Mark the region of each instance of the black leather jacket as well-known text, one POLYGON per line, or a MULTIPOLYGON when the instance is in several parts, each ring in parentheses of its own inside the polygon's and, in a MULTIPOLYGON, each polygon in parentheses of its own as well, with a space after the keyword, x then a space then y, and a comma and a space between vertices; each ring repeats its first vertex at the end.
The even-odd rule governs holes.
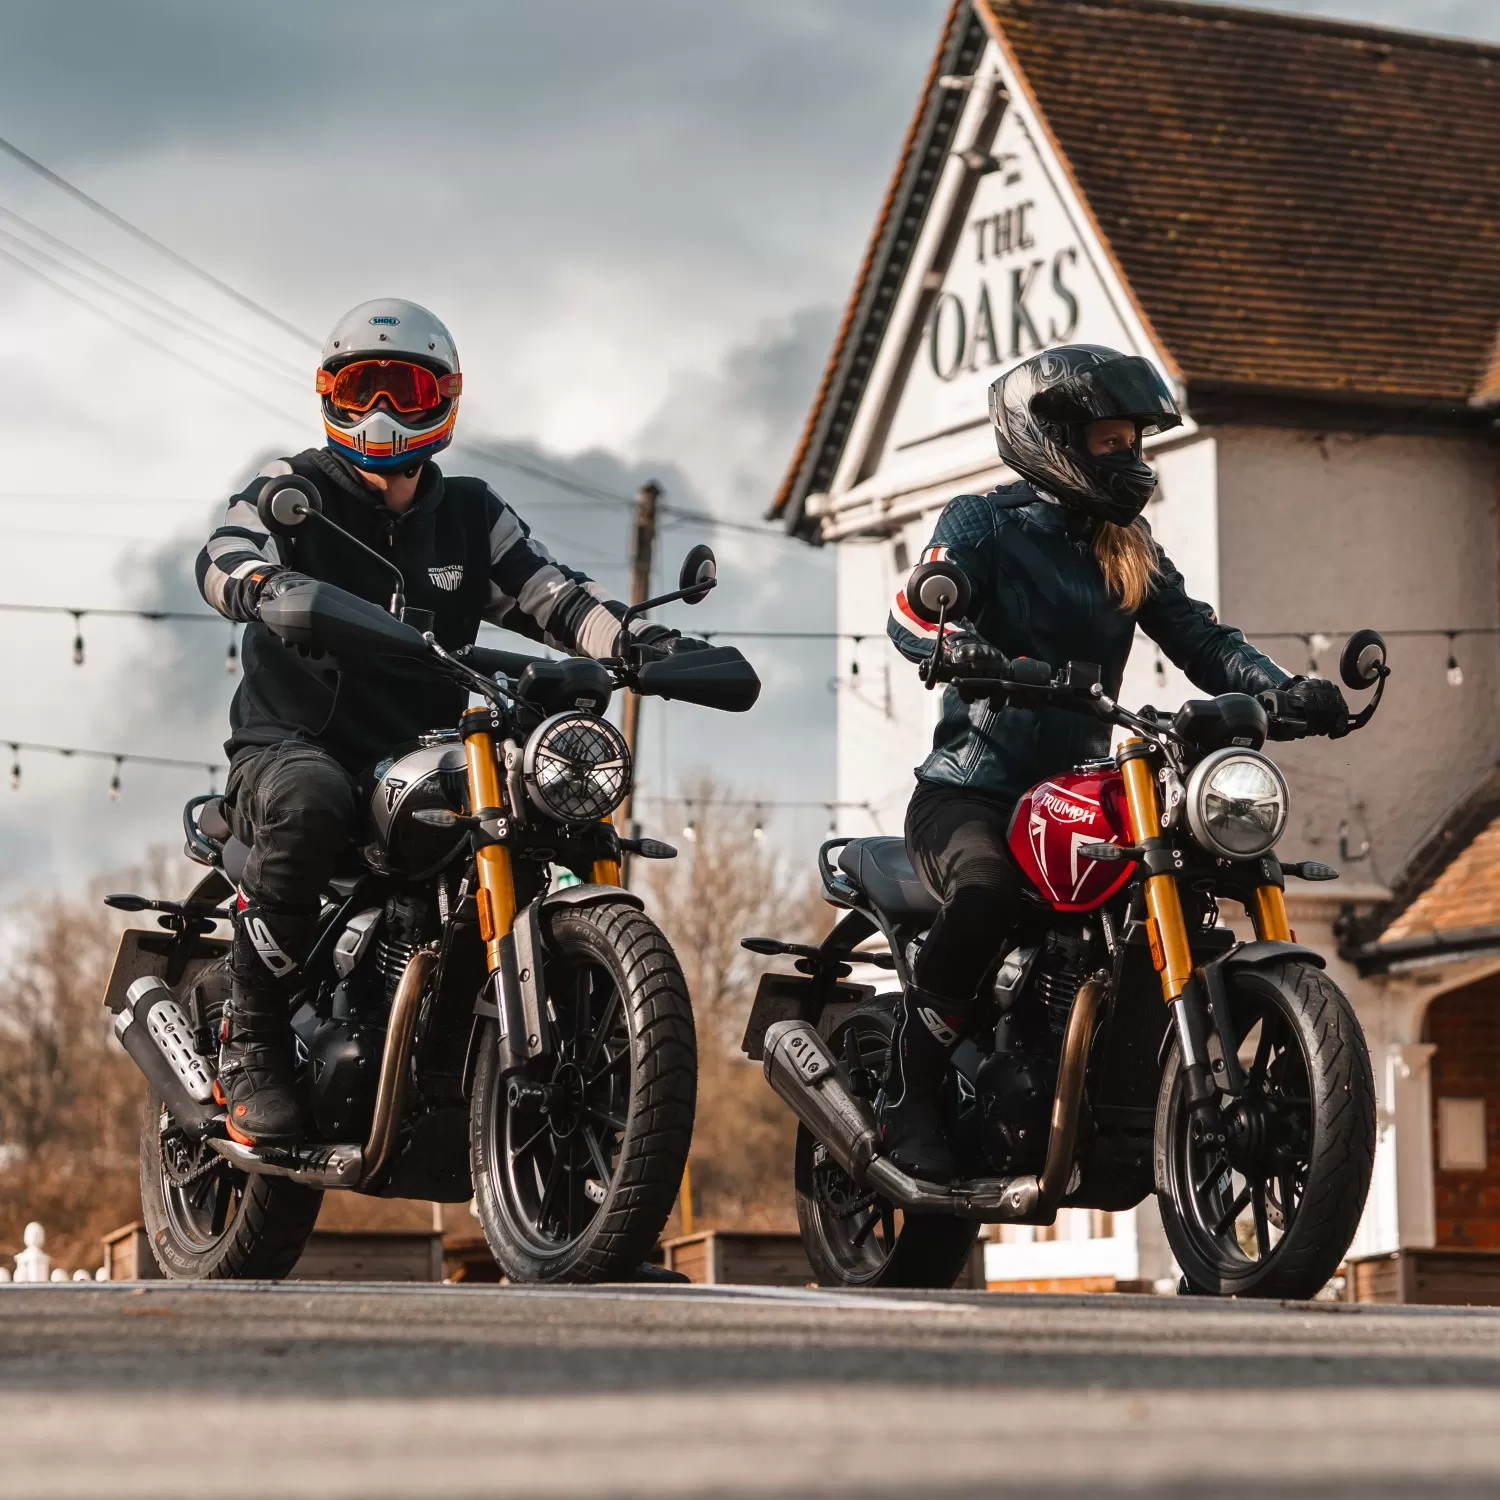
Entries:
MULTIPOLYGON (((989 493, 958 496, 944 509, 923 559, 945 556, 967 571, 974 589, 969 619, 958 638, 980 638, 1009 656, 1029 656, 1059 665, 1071 659, 1099 664, 1106 693, 1117 697, 1137 624, 1206 693, 1257 692, 1287 682, 1289 676, 1234 629, 1220 623, 1209 606, 1188 596, 1182 576, 1163 553, 1159 575, 1145 604, 1134 614, 1123 611, 1109 593, 1092 553, 1093 521, 1082 513, 1041 500, 1024 482, 989 493)), ((931 755, 916 772, 922 782, 968 788, 1010 803, 1046 777, 1109 753, 1110 726, 1064 710, 967 705, 948 687, 931 755)), ((916 619, 899 594, 887 630, 896 647, 912 662, 929 656, 936 631, 916 619)))

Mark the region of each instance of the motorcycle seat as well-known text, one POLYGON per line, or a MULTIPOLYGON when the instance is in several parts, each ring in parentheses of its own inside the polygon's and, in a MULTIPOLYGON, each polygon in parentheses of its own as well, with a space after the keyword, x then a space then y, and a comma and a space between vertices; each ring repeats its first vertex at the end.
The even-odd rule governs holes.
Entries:
POLYGON ((939 905, 914 871, 903 838, 886 836, 855 839, 845 844, 838 857, 838 865, 867 896, 877 909, 895 921, 929 920, 937 914, 939 905))
MULTIPOLYGON (((216 797, 201 806, 195 814, 198 828, 219 850, 220 863, 225 874, 236 886, 240 885, 252 849, 235 836, 224 812, 223 799, 216 797)), ((330 889, 340 897, 346 897, 354 890, 364 873, 351 856, 330 881, 330 889)))

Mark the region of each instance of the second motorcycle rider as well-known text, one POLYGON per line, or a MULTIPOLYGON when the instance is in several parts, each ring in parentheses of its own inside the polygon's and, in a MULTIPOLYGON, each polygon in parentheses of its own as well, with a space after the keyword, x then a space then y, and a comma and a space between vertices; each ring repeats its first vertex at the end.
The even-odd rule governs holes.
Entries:
MULTIPOLYGON (((952 633, 954 659, 982 669, 990 658, 1030 656, 1053 664, 1084 660, 1101 666, 1104 693, 1117 697, 1137 625, 1207 693, 1283 691, 1314 733, 1347 733, 1347 707, 1337 685, 1319 678, 1291 677, 1186 591, 1183 578, 1154 540, 1142 514, 1157 477, 1142 458, 1142 436, 1177 427, 1182 419, 1173 396, 1149 361, 1095 345, 1052 348, 1016 366, 990 388, 990 409, 1000 455, 1021 480, 985 495, 960 495, 945 507, 922 561, 947 559, 966 571, 974 590, 968 618, 952 633)), ((949 1181, 958 1170, 939 1117, 938 1091, 954 1046, 978 1023, 978 988, 1002 954, 1025 883, 1006 846, 1009 820, 1019 795, 1047 777, 1109 753, 1108 725, 1064 710, 964 702, 949 686, 931 754, 921 767, 905 825, 912 866, 941 905, 905 996, 879 1117, 885 1144, 896 1165, 926 1180, 949 1181)), ((898 650, 915 663, 929 656, 937 631, 909 609, 903 592, 896 600, 887 629, 898 650)))
MULTIPOLYGON (((257 621, 260 605, 309 575, 384 605, 390 595, 390 574, 334 535, 311 528, 291 539, 271 538, 260 525, 255 502, 267 478, 295 474, 315 484, 328 517, 394 564, 405 577, 407 605, 430 613, 436 641, 450 652, 473 644, 482 620, 498 624, 577 656, 616 657, 625 607, 582 573, 556 562, 512 509, 481 479, 446 477, 431 460, 451 442, 462 383, 457 352, 444 324, 414 302, 384 299, 361 304, 343 317, 327 339, 318 376, 328 446, 272 462, 230 505, 197 561, 198 586, 208 604, 227 618, 247 623, 242 654, 244 677, 232 703, 226 807, 236 836, 252 849, 237 905, 231 961, 232 995, 225 1016, 218 1067, 230 1135, 244 1144, 275 1144, 298 1139, 302 1124, 292 1088, 290 1015, 324 890, 358 831, 357 779, 377 761, 433 725, 457 719, 464 690, 390 657, 335 663, 288 648, 257 621)), ((635 621, 632 638, 666 653, 702 645, 660 625, 635 621)))

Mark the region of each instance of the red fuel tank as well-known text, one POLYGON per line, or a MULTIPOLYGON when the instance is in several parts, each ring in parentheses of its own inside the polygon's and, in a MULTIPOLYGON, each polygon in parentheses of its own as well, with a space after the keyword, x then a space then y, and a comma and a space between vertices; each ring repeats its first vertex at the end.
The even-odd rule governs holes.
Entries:
POLYGON ((1036 786, 1019 801, 1010 826, 1009 847, 1022 870, 1048 904, 1060 911, 1085 911, 1101 905, 1130 879, 1136 865, 1132 861, 1104 862, 1082 859, 1077 850, 1090 843, 1130 843, 1128 816, 1123 780, 1118 770, 1110 770, 1065 773, 1036 786))

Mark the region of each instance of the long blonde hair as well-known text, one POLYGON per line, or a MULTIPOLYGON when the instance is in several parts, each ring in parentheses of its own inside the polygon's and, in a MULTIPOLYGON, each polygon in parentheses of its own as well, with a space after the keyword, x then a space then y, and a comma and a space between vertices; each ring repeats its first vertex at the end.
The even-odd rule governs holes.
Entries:
POLYGON ((1125 527, 1104 521, 1098 525, 1093 544, 1093 553, 1109 590, 1117 599, 1120 610, 1134 614, 1143 605, 1160 570, 1159 553, 1144 519, 1138 518, 1125 527))

